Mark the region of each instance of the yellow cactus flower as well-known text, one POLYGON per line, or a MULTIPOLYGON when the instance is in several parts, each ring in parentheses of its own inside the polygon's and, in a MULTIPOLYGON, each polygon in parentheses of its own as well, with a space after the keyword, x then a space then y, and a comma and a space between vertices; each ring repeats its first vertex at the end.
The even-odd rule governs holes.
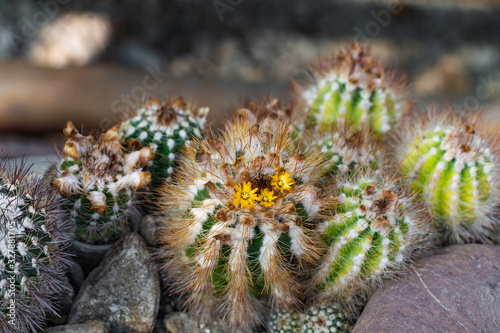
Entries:
POLYGON ((266 189, 262 189, 261 193, 257 200, 261 203, 260 204, 266 207, 271 207, 274 203, 274 201, 277 197, 273 195, 275 193, 272 191, 270 191, 266 189))
POLYGON ((286 190, 291 190, 291 189, 294 184, 294 182, 290 174, 286 171, 282 172, 278 171, 277 170, 275 175, 270 177, 273 179, 272 183, 271 183, 274 188, 278 190, 282 193, 286 190))
POLYGON ((255 193, 259 190, 256 188, 252 190, 251 187, 252 184, 249 182, 244 182, 241 184, 235 185, 234 188, 237 191, 233 195, 235 199, 234 199, 233 203, 235 206, 239 204, 241 205, 241 208, 246 208, 251 209, 254 205, 254 201, 258 199, 258 195, 255 193))

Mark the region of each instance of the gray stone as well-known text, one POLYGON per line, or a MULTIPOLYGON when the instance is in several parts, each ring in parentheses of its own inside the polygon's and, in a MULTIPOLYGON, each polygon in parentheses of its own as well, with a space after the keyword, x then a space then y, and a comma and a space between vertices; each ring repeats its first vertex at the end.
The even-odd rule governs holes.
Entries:
POLYGON ((80 289, 85 279, 85 275, 82 268, 77 262, 72 260, 72 262, 68 270, 67 275, 71 284, 77 293, 80 289))
POLYGON ((149 215, 145 215, 141 220, 139 226, 139 234, 145 239, 146 243, 150 246, 154 246, 156 245, 156 241, 155 234, 157 230, 157 225, 156 220, 153 216, 149 215))
POLYGON ((389 281, 372 296, 353 330, 354 333, 373 332, 500 332, 500 247, 491 245, 467 244, 469 245, 457 245, 446 248, 439 254, 417 261, 405 276, 399 280, 389 281))
POLYGON ((99 266, 91 272, 83 284, 71 310, 68 322, 69 324, 80 323, 95 319, 103 320, 110 325, 110 332, 152 332, 158 310, 160 290, 159 277, 155 263, 151 258, 143 239, 138 234, 128 234, 116 243, 111 250, 107 252, 99 266))
POLYGON ((49 328, 44 331, 46 333, 106 333, 110 332, 109 325, 101 321, 90 321, 85 323, 60 326, 53 327, 49 328))
POLYGON ((167 333, 182 333, 186 332, 195 333, 250 333, 254 332, 251 329, 247 330, 237 330, 231 329, 227 326, 220 322, 216 320, 206 323, 202 323, 197 320, 191 315, 187 313, 183 312, 176 312, 169 315, 165 318, 165 327, 167 333))

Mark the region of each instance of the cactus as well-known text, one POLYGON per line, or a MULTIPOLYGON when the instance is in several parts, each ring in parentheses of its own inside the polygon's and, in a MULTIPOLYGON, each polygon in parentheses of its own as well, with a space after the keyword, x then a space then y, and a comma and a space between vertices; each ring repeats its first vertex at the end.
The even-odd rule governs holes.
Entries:
POLYGON ((128 218, 136 212, 135 205, 136 191, 145 188, 151 181, 150 173, 141 170, 155 157, 151 148, 144 147, 140 150, 127 154, 123 153, 116 127, 99 136, 83 136, 77 131, 72 123, 68 122, 63 132, 67 141, 62 151, 63 157, 56 171, 56 178, 52 181, 52 185, 63 197, 68 198, 62 208, 66 216, 74 226, 76 238, 84 242, 94 244, 101 244, 116 241, 129 226, 128 218))
POLYGON ((277 309, 288 309, 299 305, 303 290, 298 273, 300 265, 315 262, 319 255, 315 240, 305 226, 317 215, 321 205, 320 192, 314 185, 320 174, 322 157, 317 150, 299 151, 290 137, 290 122, 277 123, 271 133, 261 131, 252 119, 240 118, 227 124, 221 135, 195 141, 183 151, 184 156, 173 184, 165 184, 161 191, 160 206, 164 217, 158 239, 162 245, 163 271, 182 294, 187 296, 186 304, 190 306, 191 311, 203 317, 212 312, 220 314, 234 327, 248 327, 262 320, 262 313, 267 300, 277 309))
POLYGON ((305 127, 328 132, 332 126, 348 124, 357 130, 362 126, 368 126, 378 138, 388 132, 403 114, 409 110, 410 104, 405 92, 406 82, 405 75, 398 75, 386 72, 380 62, 369 56, 368 52, 357 43, 353 47, 345 52, 340 52, 336 58, 330 58, 322 59, 312 71, 314 82, 305 89, 296 83, 296 103, 299 110, 304 113, 305 127))
POLYGON ((5 333, 16 332, 34 332, 42 329, 46 313, 52 313, 57 315, 53 299, 56 293, 68 288, 64 278, 65 271, 69 263, 68 254, 65 250, 69 239, 66 226, 59 220, 58 203, 55 193, 51 193, 49 184, 34 177, 24 163, 0 161, 0 321, 0 331, 5 333))
POLYGON ((462 116, 445 109, 438 115, 434 109, 429 109, 423 117, 416 114, 401 131, 400 139, 397 146, 397 160, 404 175, 426 203, 433 215, 438 228, 442 231, 446 240, 453 243, 462 243, 466 241, 485 240, 489 235, 494 223, 495 208, 498 202, 498 161, 492 136, 482 128, 477 114, 462 116), (418 116, 419 121, 414 119, 418 116))
POLYGON ((384 170, 377 172, 369 170, 361 170, 353 176, 340 180, 335 195, 340 203, 333 210, 333 216, 318 225, 318 230, 328 250, 312 280, 312 284, 316 293, 315 298, 320 304, 327 304, 332 300, 342 303, 350 311, 357 312, 356 303, 370 292, 382 277, 386 277, 404 268, 412 250, 423 244, 428 232, 428 222, 424 210, 416 208, 406 189, 387 177, 384 170))
POLYGON ((350 332, 349 325, 345 315, 342 312, 337 306, 332 305, 325 307, 310 307, 306 312, 287 311, 283 311, 273 314, 268 325, 270 333, 345 333, 350 332))
POLYGON ((152 178, 152 186, 155 187, 161 184, 165 179, 170 180, 175 168, 175 163, 178 158, 178 153, 185 143, 194 137, 201 138, 201 132, 204 128, 206 117, 209 111, 208 107, 198 108, 194 108, 190 103, 186 104, 180 96, 179 98, 172 98, 168 101, 162 102, 152 99, 140 108, 128 119, 122 122, 118 131, 121 137, 122 142, 131 150, 136 150, 146 147, 151 147, 156 157, 149 168, 152 178))
POLYGON ((381 151, 374 146, 371 141, 371 135, 368 130, 356 131, 348 126, 343 126, 339 128, 325 133, 314 132, 311 138, 305 140, 310 141, 319 148, 324 155, 326 162, 324 172, 325 177, 340 175, 347 175, 352 174, 363 167, 374 169, 382 162, 383 158, 381 151))

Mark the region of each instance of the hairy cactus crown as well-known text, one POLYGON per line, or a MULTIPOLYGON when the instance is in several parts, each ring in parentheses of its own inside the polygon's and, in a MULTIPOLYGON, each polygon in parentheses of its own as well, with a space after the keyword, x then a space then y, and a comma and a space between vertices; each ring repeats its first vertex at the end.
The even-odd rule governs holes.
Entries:
POLYGON ((46 312, 56 313, 52 301, 53 295, 66 287, 64 280, 64 271, 69 263, 67 259, 68 255, 65 250, 68 244, 68 239, 65 225, 59 223, 57 207, 58 202, 54 195, 48 191, 49 185, 32 176, 29 169, 23 163, 17 164, 9 162, 1 161, 0 166, 0 307, 0 331, 5 332, 24 332, 40 330, 43 325, 46 312))
POLYGON ((164 270, 177 284, 181 291, 188 294, 187 302, 195 312, 210 311, 212 304, 234 326, 248 326, 260 320, 263 300, 258 298, 266 295, 278 308, 289 308, 298 304, 302 289, 296 273, 296 265, 298 261, 310 262, 316 260, 318 252, 315 244, 304 224, 317 213, 321 206, 319 190, 313 185, 321 172, 321 157, 318 151, 298 151, 290 137, 290 123, 281 123, 270 132, 263 132, 255 122, 244 117, 228 124, 222 134, 194 142, 183 151, 185 155, 179 168, 179 174, 174 183, 165 185, 162 191, 161 206, 166 217, 160 239, 164 246, 166 260, 164 270))
POLYGON ((178 153, 185 143, 193 138, 200 138, 205 125, 207 115, 209 111, 208 107, 196 108, 189 103, 185 102, 182 97, 178 97, 162 102, 152 99, 148 100, 146 104, 141 107, 128 119, 122 122, 118 131, 121 137, 122 142, 131 150, 138 150, 144 147, 149 147, 155 155, 153 162, 149 169, 151 173, 153 186, 160 185, 165 179, 170 180, 175 168, 175 163, 178 158, 178 153))
POLYGON ((413 199, 404 188, 385 176, 383 171, 360 170, 357 174, 340 181, 335 195, 340 202, 333 210, 333 216, 319 225, 320 234, 327 247, 327 253, 312 281, 317 293, 316 297, 322 304, 334 300, 350 306, 379 281, 381 277, 389 275, 404 267, 412 250, 427 236, 428 231, 426 215, 414 206, 413 199))
POLYGON ((490 133, 484 131, 478 121, 478 115, 473 114, 463 118, 444 109, 438 116, 432 108, 422 118, 421 122, 413 122, 401 131, 402 138, 399 143, 398 159, 402 172, 425 201, 433 214, 438 227, 442 230, 449 241, 457 243, 473 240, 485 240, 494 222, 492 219, 498 199, 498 156, 490 133))
POLYGON ((64 212, 69 216, 69 221, 75 225, 77 238, 93 244, 116 240, 126 228, 128 218, 134 211, 134 204, 135 192, 144 188, 150 183, 151 179, 150 173, 141 170, 154 158, 153 149, 145 147, 140 150, 125 154, 122 148, 116 126, 100 136, 84 136, 79 133, 70 121, 63 130, 64 134, 67 140, 62 152, 63 156, 62 160, 58 167, 56 177, 52 182, 53 186, 63 197, 67 198, 63 207, 64 212))
POLYGON ((312 70, 315 82, 305 89, 298 86, 298 96, 297 101, 298 107, 304 114, 306 128, 313 128, 321 130, 329 130, 332 125, 345 124, 351 125, 354 129, 358 129, 362 126, 368 126, 374 134, 381 135, 388 132, 402 115, 409 110, 410 104, 404 93, 405 87, 405 76, 386 72, 381 63, 370 56, 366 50, 357 43, 345 52, 340 52, 336 58, 328 58, 320 60, 316 67, 312 70))

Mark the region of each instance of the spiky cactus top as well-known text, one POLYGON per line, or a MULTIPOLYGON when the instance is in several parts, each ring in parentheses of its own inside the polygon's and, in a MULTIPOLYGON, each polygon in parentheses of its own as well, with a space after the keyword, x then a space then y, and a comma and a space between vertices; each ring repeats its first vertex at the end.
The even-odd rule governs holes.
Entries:
POLYGON ((261 319, 263 302, 268 298, 277 308, 290 308, 298 304, 302 289, 298 279, 296 264, 316 261, 318 252, 315 243, 304 226, 320 210, 320 192, 314 185, 321 169, 321 156, 316 150, 301 152, 296 149, 290 136, 290 123, 282 123, 273 129, 272 133, 260 131, 259 126, 246 119, 239 119, 228 124, 221 135, 197 141, 182 152, 186 155, 182 160, 174 183, 165 185, 161 199, 162 210, 165 216, 159 239, 163 246, 165 263, 163 270, 183 294, 187 295, 186 303, 194 312, 202 314, 215 310, 233 326, 250 326, 261 319))
POLYGON ((134 204, 135 192, 144 188, 150 183, 151 179, 150 173, 141 170, 155 157, 151 148, 146 148, 124 155, 116 127, 99 136, 83 136, 75 128, 70 121, 64 129, 64 134, 67 140, 62 152, 63 158, 58 167, 56 177, 52 182, 53 187, 66 199, 63 209, 70 221, 74 225, 76 237, 86 243, 99 244, 115 241, 128 228, 128 217, 135 212, 134 204))
MULTIPOLYGON (((410 253, 424 238, 428 232, 426 216, 422 210, 417 210, 406 190, 388 178, 383 170, 376 173, 369 170, 360 170, 356 175, 340 180, 335 196, 340 200, 338 206, 334 208, 332 217, 319 225, 320 234, 328 249, 327 253, 312 280, 316 293, 316 299, 321 303, 327 303, 333 299, 349 307, 355 306, 357 301, 369 291, 381 277, 393 273, 404 266, 408 259, 410 253)), ((358 310, 354 307, 348 310, 358 310)))
POLYGON ((260 131, 271 133, 281 123, 289 123, 291 127, 290 130, 293 134, 296 134, 296 124, 294 124, 295 119, 293 109, 292 107, 284 107, 279 99, 269 96, 269 97, 261 99, 257 101, 246 101, 243 107, 237 110, 237 116, 245 118, 259 125, 260 131))
POLYGON ((498 179, 499 165, 493 138, 478 122, 478 115, 459 116, 446 109, 438 113, 431 109, 423 115, 415 114, 401 131, 401 138, 397 145, 397 158, 403 173, 426 202, 434 216, 438 227, 442 230, 449 241, 456 243, 474 240, 483 240, 490 232, 499 196, 498 179))
POLYGON ((49 193, 50 185, 30 175, 30 170, 23 163, 5 162, 0 162, 0 331, 5 333, 14 332, 32 332, 42 329, 46 312, 56 313, 52 299, 54 294, 66 288, 64 280, 64 272, 68 264, 66 249, 69 238, 65 227, 58 218, 56 193, 49 193))
POLYGON ((137 150, 143 147, 150 147, 155 155, 152 165, 148 168, 152 176, 152 186, 160 185, 165 179, 170 180, 175 168, 175 162, 178 157, 178 153, 187 141, 194 137, 201 138, 201 132, 204 128, 206 117, 209 111, 208 107, 198 108, 194 108, 192 105, 185 103, 182 97, 169 99, 169 101, 161 102, 157 100, 151 99, 137 111, 131 118, 124 121, 120 126, 119 132, 122 141, 130 150, 137 150))
POLYGON ((297 88, 297 100, 299 111, 304 113, 306 128, 313 128, 321 130, 329 130, 331 126, 346 123, 357 129, 363 125, 369 126, 375 135, 379 136, 389 131, 395 123, 410 107, 407 97, 404 93, 405 85, 404 75, 397 76, 386 71, 380 62, 371 57, 357 42, 353 47, 345 52, 340 52, 336 58, 328 58, 320 60, 317 66, 313 70, 314 82, 306 88, 297 88))
POLYGON ((274 333, 339 333, 350 332, 349 325, 343 313, 337 306, 332 305, 325 307, 311 307, 306 312, 286 311, 282 311, 272 315, 269 325, 269 332, 274 333))

